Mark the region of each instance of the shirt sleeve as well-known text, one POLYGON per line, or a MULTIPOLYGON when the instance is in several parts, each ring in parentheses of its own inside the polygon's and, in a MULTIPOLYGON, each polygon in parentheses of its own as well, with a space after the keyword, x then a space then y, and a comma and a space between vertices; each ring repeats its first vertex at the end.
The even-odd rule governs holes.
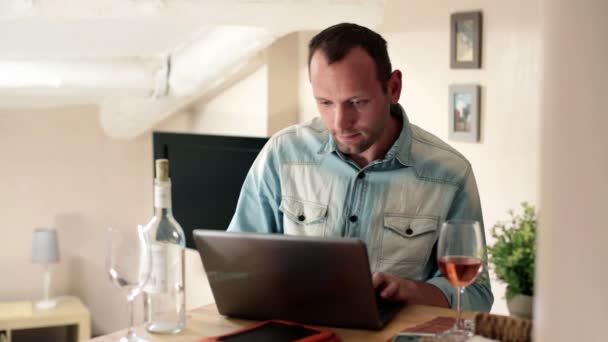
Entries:
MULTIPOLYGON (((447 216, 445 220, 454 219, 464 219, 475 220, 479 222, 482 228, 482 233, 485 246, 485 236, 481 206, 477 187, 474 175, 470 165, 464 182, 458 190, 447 216)), ((494 300, 490 284, 487 266, 487 261, 484 261, 484 269, 482 273, 474 283, 466 287, 464 293, 461 297, 461 306, 462 310, 475 311, 482 311, 489 312, 492 306, 494 300)), ((445 279, 437 267, 432 277, 426 282, 439 288, 445 295, 451 308, 456 306, 456 289, 445 279)), ((486 254, 484 259, 487 260, 486 254)))
POLYGON ((282 233, 282 213, 279 209, 281 197, 280 176, 280 163, 278 160, 275 145, 275 139, 271 138, 260 152, 249 171, 243 184, 235 212, 227 230, 235 232, 282 233))

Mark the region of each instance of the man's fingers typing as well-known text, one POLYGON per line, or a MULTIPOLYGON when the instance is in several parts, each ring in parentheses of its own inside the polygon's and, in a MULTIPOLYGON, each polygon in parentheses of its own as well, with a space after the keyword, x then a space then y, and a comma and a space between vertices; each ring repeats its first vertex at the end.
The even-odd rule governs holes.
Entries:
POLYGON ((386 287, 382 290, 381 295, 384 298, 390 299, 396 295, 399 289, 399 285, 397 282, 391 281, 393 282, 388 282, 386 287))
POLYGON ((377 288, 385 282, 385 278, 383 273, 379 272, 375 272, 372 276, 372 283, 374 288, 377 288))

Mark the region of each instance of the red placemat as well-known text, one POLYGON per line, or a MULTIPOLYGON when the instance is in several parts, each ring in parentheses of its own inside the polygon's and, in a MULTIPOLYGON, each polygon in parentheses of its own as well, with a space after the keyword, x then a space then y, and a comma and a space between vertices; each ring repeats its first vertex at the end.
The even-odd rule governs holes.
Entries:
POLYGON ((455 318, 451 317, 442 316, 438 316, 429 321, 419 324, 413 327, 407 328, 401 332, 424 333, 434 333, 434 334, 442 332, 454 326, 455 322, 455 318))
POLYGON ((283 342, 287 341, 304 342, 340 342, 341 338, 332 331, 325 329, 320 329, 298 323, 280 320, 269 320, 250 325, 236 330, 230 333, 219 336, 204 338, 199 342, 210 342, 233 341, 245 342, 272 341, 283 342))

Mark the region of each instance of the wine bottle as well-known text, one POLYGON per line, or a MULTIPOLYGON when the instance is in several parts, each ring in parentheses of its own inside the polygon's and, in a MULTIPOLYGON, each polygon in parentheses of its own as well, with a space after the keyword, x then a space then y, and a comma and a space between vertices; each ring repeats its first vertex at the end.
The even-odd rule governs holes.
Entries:
POLYGON ((183 230, 172 214, 171 195, 171 182, 169 176, 169 163, 167 159, 157 159, 155 163, 156 175, 154 183, 154 206, 155 214, 146 226, 144 230, 150 244, 150 251, 152 255, 152 271, 143 291, 144 311, 144 318, 146 330, 152 333, 171 334, 179 333, 186 327, 185 300, 185 263, 184 259, 185 237, 183 230))

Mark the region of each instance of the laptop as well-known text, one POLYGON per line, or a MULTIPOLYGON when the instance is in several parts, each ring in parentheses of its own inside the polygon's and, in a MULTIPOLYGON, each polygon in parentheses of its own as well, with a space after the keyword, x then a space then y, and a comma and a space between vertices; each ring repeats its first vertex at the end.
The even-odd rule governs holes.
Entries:
POLYGON ((194 241, 202 260, 219 313, 227 316, 258 320, 279 319, 308 324, 363 329, 381 329, 399 311, 403 303, 380 298, 373 287, 366 247, 362 240, 351 238, 319 238, 273 234, 239 233, 199 229, 193 231, 194 241))

